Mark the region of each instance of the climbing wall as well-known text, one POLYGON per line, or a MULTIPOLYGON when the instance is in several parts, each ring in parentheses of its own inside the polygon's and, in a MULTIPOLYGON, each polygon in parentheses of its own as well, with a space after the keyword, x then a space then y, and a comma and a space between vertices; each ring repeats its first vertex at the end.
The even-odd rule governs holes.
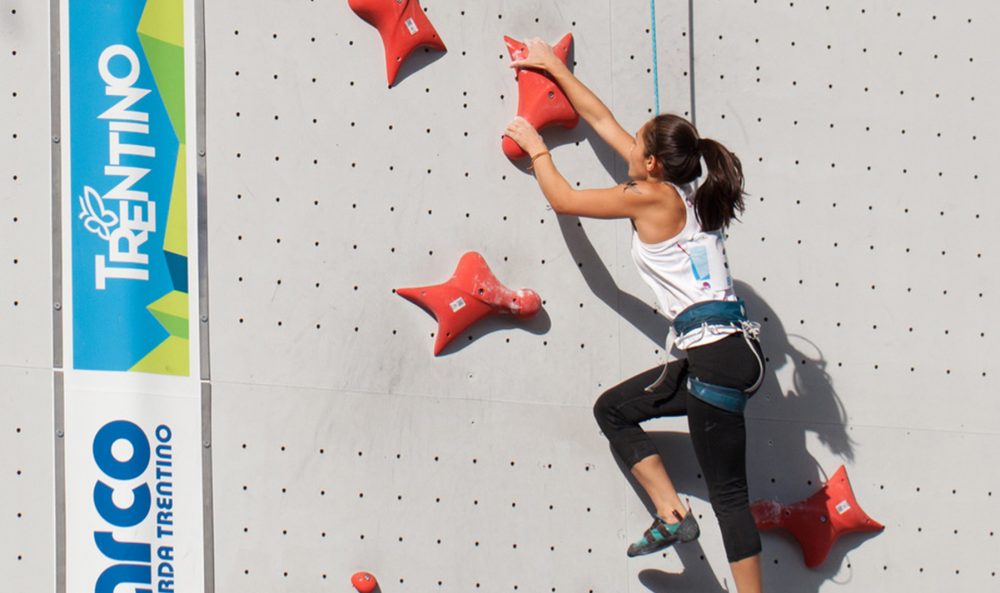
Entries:
MULTIPOLYGON (((647 424, 704 528, 699 543, 632 561, 623 550, 649 523, 648 513, 610 454, 589 410, 601 390, 658 362, 667 327, 629 261, 629 223, 554 216, 528 173, 504 159, 499 134, 516 109, 517 91, 502 36, 557 38, 573 32, 575 70, 613 109, 627 129, 636 129, 659 108, 693 117, 704 135, 722 141, 740 154, 747 176, 747 213, 729 235, 729 252, 739 291, 762 326, 770 373, 748 410, 751 495, 787 503, 806 498, 845 463, 859 503, 887 528, 882 534, 844 536, 817 570, 804 568, 797 544, 783 533, 764 534, 765 587, 776 592, 989 590, 997 588, 1000 478, 985 465, 1000 442, 990 382, 996 373, 994 331, 997 188, 990 160, 1000 149, 996 31, 1000 9, 983 2, 656 1, 654 22, 647 3, 582 0, 455 2, 424 0, 423 7, 449 49, 446 53, 417 51, 389 89, 379 35, 341 0, 206 2, 208 266, 216 591, 347 591, 351 572, 375 572, 385 593, 437 591, 735 591, 682 419, 647 424), (545 310, 530 322, 496 320, 475 325, 434 358, 435 321, 392 289, 444 282, 465 251, 480 251, 504 284, 537 290, 545 310)), ((15 591, 53 591, 57 567, 52 374, 60 329, 51 321, 60 268, 52 265, 52 143, 48 2, 0 0, 0 335, 0 468, 7 480, 0 494, 0 570, 15 591)), ((583 123, 576 130, 545 133, 555 161, 574 187, 606 186, 623 180, 624 168, 583 123)))
MULTIPOLYGON (((390 90, 378 34, 340 2, 207 6, 210 229, 216 509, 216 581, 220 590, 343 589, 355 569, 374 571, 387 591, 717 591, 734 589, 682 420, 650 423, 671 469, 705 526, 700 544, 630 562, 622 551, 650 520, 593 423, 589 406, 602 389, 657 362, 666 326, 631 267, 628 223, 557 218, 546 206, 532 178, 501 155, 498 135, 516 109, 516 89, 501 36, 558 38, 573 31, 576 71, 633 130, 654 112, 650 6, 640 3, 562 2, 426 3, 423 7, 450 51, 416 52, 390 90), (480 251, 508 286, 534 288, 544 299, 544 314, 529 323, 491 322, 474 327, 437 358, 430 355, 436 324, 426 313, 392 293, 394 288, 443 282, 468 250, 480 251)), ((750 410, 751 495, 789 503, 809 496, 843 463, 865 510, 888 527, 884 534, 845 536, 818 570, 805 569, 794 541, 781 534, 765 535, 765 581, 771 590, 938 590, 948 585, 980 590, 996 584, 997 481, 992 471, 969 472, 967 461, 996 446, 995 407, 988 395, 992 279, 988 157, 996 150, 989 33, 998 16, 969 2, 936 14, 932 4, 742 2, 657 3, 658 91, 662 109, 695 117, 703 133, 729 145, 742 157, 748 177, 748 212, 729 240, 738 289, 762 322, 771 373, 750 410)), ((556 162, 574 187, 606 186, 622 179, 623 168, 583 124, 575 131, 546 134, 556 162)))
POLYGON ((53 425, 52 236, 51 225, 52 181, 50 168, 51 128, 49 61, 49 18, 46 3, 23 0, 1 0, 0 5, 0 337, 0 446, 0 533, 4 534, 0 549, 0 571, 7 589, 21 591, 51 591, 55 583, 53 425))

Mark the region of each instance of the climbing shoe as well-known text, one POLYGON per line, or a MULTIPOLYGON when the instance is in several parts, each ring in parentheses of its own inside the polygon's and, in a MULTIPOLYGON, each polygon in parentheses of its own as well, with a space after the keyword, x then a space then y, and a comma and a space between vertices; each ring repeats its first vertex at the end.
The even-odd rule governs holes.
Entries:
POLYGON ((656 517, 651 527, 645 531, 643 537, 628 548, 627 555, 633 557, 653 553, 664 549, 678 542, 685 543, 696 540, 700 534, 700 530, 696 520, 690 509, 683 518, 675 511, 675 516, 680 520, 675 523, 668 523, 660 517, 656 517))

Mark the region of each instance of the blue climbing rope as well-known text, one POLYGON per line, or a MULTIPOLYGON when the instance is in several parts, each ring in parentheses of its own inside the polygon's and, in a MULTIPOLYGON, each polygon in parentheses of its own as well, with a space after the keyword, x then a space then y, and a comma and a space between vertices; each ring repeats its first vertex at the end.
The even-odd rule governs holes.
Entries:
POLYGON ((650 0, 651 27, 652 41, 652 61, 655 113, 654 115, 660 115, 660 110, 659 91, 657 45, 656 22, 655 0, 650 0))

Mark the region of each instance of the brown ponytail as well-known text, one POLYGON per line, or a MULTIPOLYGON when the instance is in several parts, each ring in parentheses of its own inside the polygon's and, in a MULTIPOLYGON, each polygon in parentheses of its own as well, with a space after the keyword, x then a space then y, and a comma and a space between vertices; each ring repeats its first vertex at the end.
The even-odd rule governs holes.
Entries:
POLYGON ((711 231, 725 229, 738 214, 744 212, 743 187, 744 180, 741 164, 738 158, 720 143, 710 139, 699 139, 699 146, 702 157, 705 161, 708 169, 707 177, 695 194, 695 205, 699 220, 704 230, 711 231))
POLYGON ((643 138, 648 156, 654 156, 662 168, 665 180, 680 185, 691 183, 702 176, 701 159, 705 161, 708 171, 706 178, 694 196, 695 211, 701 227, 706 231, 724 230, 745 208, 743 193, 744 177, 739 159, 721 144, 711 139, 700 138, 697 131, 692 124, 683 118, 672 114, 664 114, 654 118, 643 128, 643 138))

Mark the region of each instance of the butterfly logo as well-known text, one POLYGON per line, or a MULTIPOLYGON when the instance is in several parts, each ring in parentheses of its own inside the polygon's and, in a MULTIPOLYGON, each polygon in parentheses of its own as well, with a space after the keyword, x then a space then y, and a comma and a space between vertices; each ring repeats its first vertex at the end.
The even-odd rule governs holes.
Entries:
POLYGON ((89 231, 96 234, 104 240, 109 240, 112 229, 119 223, 119 216, 105 208, 104 201, 100 194, 89 186, 84 186, 84 195, 78 198, 82 210, 79 215, 80 219, 84 221, 84 227, 89 231))

